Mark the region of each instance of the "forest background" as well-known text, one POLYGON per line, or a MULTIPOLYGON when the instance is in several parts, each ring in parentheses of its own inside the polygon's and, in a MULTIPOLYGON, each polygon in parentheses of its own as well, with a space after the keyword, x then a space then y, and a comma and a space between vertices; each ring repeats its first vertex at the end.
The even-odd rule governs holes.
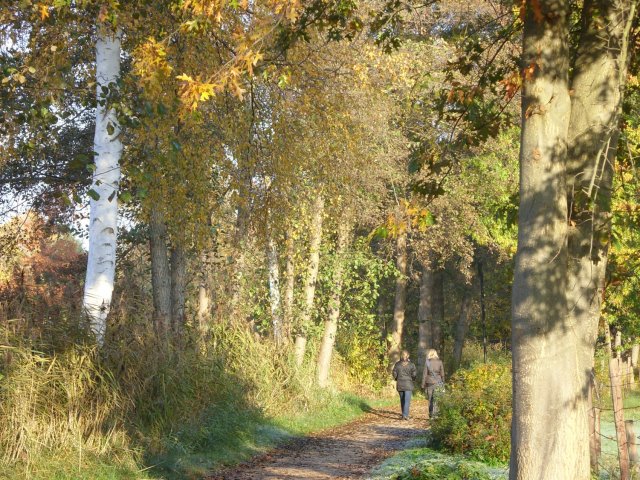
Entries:
MULTIPOLYGON (((378 396, 389 384, 388 370, 405 347, 422 367, 428 347, 442 352, 449 373, 482 359, 514 364, 514 409, 526 420, 528 385, 547 379, 542 362, 574 353, 555 323, 584 314, 585 362, 591 369, 594 344, 628 350, 638 336, 637 262, 638 183, 635 164, 639 143, 635 2, 474 1, 406 2, 303 1, 229 2, 202 0, 131 1, 2 1, 0 186, 2 193, 0 289, 0 453, 9 478, 138 475, 153 464, 161 474, 197 475, 281 437, 283 426, 298 433, 314 427, 288 419, 263 427, 286 408, 309 413, 333 408, 334 421, 356 413, 359 396, 378 396), (580 73, 588 80, 588 66, 601 61, 599 45, 588 33, 593 29, 606 32, 608 67, 598 105, 599 118, 557 112, 554 98, 580 99, 580 73), (567 140, 560 156, 549 132, 572 130, 574 122, 588 141, 567 140), (599 270, 584 289, 570 288, 581 260, 599 270), (557 84, 564 77, 564 90, 538 102, 530 98, 542 82, 557 84), (529 164, 552 175, 539 177, 542 202, 529 203, 534 182, 529 164), (531 146, 535 128, 551 140, 531 146), (530 251, 544 252, 544 258, 527 258, 530 251), (534 123, 548 117, 553 129, 534 123)), ((582 399, 583 378, 555 380, 582 399)), ((538 407, 559 416, 561 398, 540 401, 538 407)), ((565 443, 542 457, 566 456, 565 443)), ((539 447, 535 431, 524 455, 539 447)), ((577 478, 576 470, 547 478, 577 478)), ((528 443, 514 434, 511 449, 528 443)), ((517 478, 541 478, 523 469, 517 478)), ((576 446, 576 466, 586 452, 576 446)), ((543 428, 554 420, 544 412, 543 428)))

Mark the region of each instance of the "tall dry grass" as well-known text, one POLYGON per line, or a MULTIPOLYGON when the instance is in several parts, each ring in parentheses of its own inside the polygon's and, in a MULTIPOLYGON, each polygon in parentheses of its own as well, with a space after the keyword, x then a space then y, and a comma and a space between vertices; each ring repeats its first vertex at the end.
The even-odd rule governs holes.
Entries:
MULTIPOLYGON (((167 462, 168 456, 187 455, 216 448, 238 449, 253 436, 255 425, 285 412, 314 410, 332 402, 335 395, 314 385, 315 360, 311 355, 302 367, 296 368, 292 350, 257 338, 247 331, 218 323, 206 341, 185 340, 180 347, 160 345, 149 331, 135 328, 117 338, 112 338, 109 347, 99 352, 93 347, 67 342, 59 352, 49 344, 47 354, 32 341, 0 333, 0 387, 0 469, 12 478, 144 478, 143 465, 167 462)), ((341 390, 353 387, 346 367, 336 359, 334 380, 341 390)))

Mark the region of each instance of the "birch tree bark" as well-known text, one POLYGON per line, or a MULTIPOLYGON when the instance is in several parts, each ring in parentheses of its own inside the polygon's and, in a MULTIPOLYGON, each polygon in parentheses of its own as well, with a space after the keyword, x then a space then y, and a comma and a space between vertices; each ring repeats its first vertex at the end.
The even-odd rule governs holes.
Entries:
POLYGON ((114 285, 116 261, 118 207, 117 198, 120 179, 120 160, 123 148, 120 138, 120 129, 115 110, 109 104, 109 99, 116 92, 120 71, 121 32, 112 30, 108 25, 98 22, 96 46, 96 72, 97 92, 96 123, 94 139, 95 167, 91 189, 96 193, 90 200, 89 247, 83 301, 83 308, 89 320, 98 345, 103 346, 114 285))
POLYGON ((338 234, 336 252, 333 275, 333 287, 330 295, 328 309, 328 317, 324 324, 324 330, 323 337, 319 352, 317 364, 317 376, 318 386, 325 388, 328 384, 330 367, 333 349, 335 343, 340 313, 342 289, 345 264, 345 255, 348 245, 350 230, 350 226, 347 219, 343 219, 338 228, 338 234))
POLYGON ((526 3, 523 43, 523 63, 525 70, 522 99, 522 123, 520 161, 520 198, 517 248, 512 296, 513 409, 510 469, 510 480, 585 480, 589 478, 588 457, 585 471, 577 442, 587 442, 587 437, 578 437, 582 432, 579 412, 573 408, 579 389, 575 340, 575 327, 568 318, 566 302, 567 230, 567 208, 565 176, 566 142, 571 104, 568 85, 569 49, 568 21, 570 4, 562 0, 542 0, 526 3))
POLYGON ((310 233, 310 247, 306 283, 304 289, 304 302, 303 309, 299 326, 300 330, 296 336, 294 350, 297 365, 302 365, 306 349, 307 338, 305 330, 310 323, 313 310, 315 291, 319 266, 319 258, 322 235, 322 229, 324 210, 324 198, 322 194, 318 193, 314 201, 312 215, 313 215, 310 233))
POLYGON ((295 286, 295 245, 293 235, 291 231, 287 231, 286 241, 285 280, 283 302, 283 335, 287 342, 290 342, 291 332, 291 328, 293 321, 293 313, 295 286))
POLYGON ((280 290, 280 273, 278 261, 278 254, 276 242, 273 237, 273 232, 268 232, 267 253, 268 272, 269 288, 269 293, 272 323, 272 327, 274 339, 277 344, 282 344, 282 310, 280 290))
POLYGON ((399 273, 396 279, 395 299, 394 306, 393 321, 391 331, 391 344, 389 350, 389 369, 393 368, 393 366, 400 358, 400 354, 402 347, 402 342, 405 314, 406 301, 407 279, 407 233, 404 231, 399 233, 396 239, 396 267, 399 273))

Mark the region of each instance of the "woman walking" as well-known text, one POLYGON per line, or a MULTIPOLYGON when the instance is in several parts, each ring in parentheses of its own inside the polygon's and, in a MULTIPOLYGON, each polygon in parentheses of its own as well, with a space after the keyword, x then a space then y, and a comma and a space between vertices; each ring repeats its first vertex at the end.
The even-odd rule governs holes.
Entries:
POLYGON ((397 383, 396 388, 400 397, 400 403, 403 420, 409 420, 409 412, 412 393, 414 387, 412 382, 416 379, 417 371, 416 367, 409 359, 409 353, 404 349, 401 354, 401 359, 394 365, 392 374, 397 383))
POLYGON ((425 365, 422 381, 422 386, 423 390, 426 389, 426 394, 429 401, 429 418, 433 418, 438 413, 437 406, 437 395, 438 391, 444 388, 444 384, 445 378, 443 362, 439 359, 437 351, 434 349, 430 349, 427 354, 427 358, 425 365))

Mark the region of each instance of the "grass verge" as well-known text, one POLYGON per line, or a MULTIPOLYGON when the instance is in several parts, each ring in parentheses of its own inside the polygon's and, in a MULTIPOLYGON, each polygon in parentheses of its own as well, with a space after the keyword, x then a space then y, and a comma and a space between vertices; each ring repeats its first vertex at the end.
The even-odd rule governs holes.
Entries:
POLYGON ((407 449, 388 459, 382 464, 371 472, 367 479, 372 480, 486 480, 506 480, 508 476, 507 466, 501 467, 489 466, 479 462, 472 461, 461 455, 451 455, 441 453, 425 446, 426 440, 411 443, 407 449))
MULTIPOLYGON (((225 410, 211 415, 199 428, 209 430, 211 434, 203 436, 202 430, 197 433, 198 438, 208 438, 199 448, 177 439, 175 444, 162 455, 147 459, 149 463, 156 466, 151 470, 153 479, 180 480, 184 479, 199 478, 217 468, 242 462, 248 460, 251 456, 265 452, 277 445, 295 437, 323 430, 350 422, 375 407, 390 405, 392 399, 366 399, 350 393, 327 394, 325 400, 307 412, 265 418, 249 415, 245 411, 225 410), (219 423, 224 418, 223 424, 219 423)), ((182 438, 190 437, 183 431, 182 438)), ((297 410, 292 404, 291 412, 297 410)))

